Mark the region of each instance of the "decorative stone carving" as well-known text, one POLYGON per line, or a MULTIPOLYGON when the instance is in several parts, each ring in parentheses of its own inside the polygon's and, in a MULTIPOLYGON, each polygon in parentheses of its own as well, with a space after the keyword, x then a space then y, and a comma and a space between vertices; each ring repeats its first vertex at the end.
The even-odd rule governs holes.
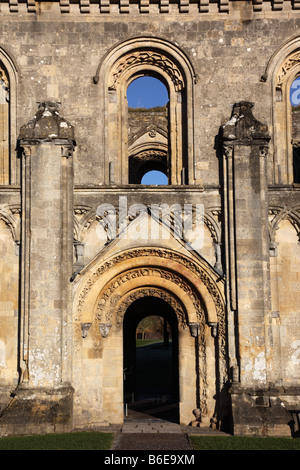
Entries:
POLYGON ((268 131, 268 127, 264 124, 255 119, 252 113, 253 103, 244 101, 237 103, 233 106, 233 110, 231 118, 222 128, 223 136, 223 141, 248 140, 263 140, 270 141, 270 135, 268 131))
POLYGON ((195 420, 194 420, 188 425, 196 427, 200 427, 202 419, 201 414, 201 409, 199 408, 197 408, 193 410, 193 413, 195 417, 195 420))
POLYGON ((294 210, 292 210, 285 207, 277 207, 275 208, 269 208, 269 216, 272 217, 269 221, 269 229, 270 251, 270 256, 277 256, 277 245, 275 239, 276 231, 278 230, 280 222, 283 220, 289 220, 293 227, 295 228, 299 241, 298 243, 300 244, 300 214, 296 207, 294 210))
POLYGON ((105 338, 107 337, 112 326, 111 324, 105 323, 100 323, 99 326, 100 333, 103 338, 105 338))
POLYGON ((82 338, 85 338, 87 336, 88 332, 88 331, 90 328, 92 324, 93 323, 81 323, 81 334, 82 338))
MULTIPOLYGON (((128 271, 113 279, 104 292, 101 293, 101 296, 97 306, 97 319, 101 321, 105 320, 105 321, 110 322, 112 318, 113 312, 112 306, 117 303, 114 297, 114 292, 121 286, 128 282, 140 277, 151 278, 159 277, 177 285, 185 292, 188 294, 192 301, 196 312, 200 313, 200 317, 204 317, 204 307, 196 293, 181 277, 167 270, 156 268, 146 267, 128 271)), ((179 324, 185 326, 187 319, 185 319, 186 314, 183 314, 183 308, 179 309, 176 303, 176 308, 174 308, 178 315, 179 324)), ((147 295, 153 294, 155 296, 163 297, 160 289, 152 289, 147 295), (160 295, 156 295, 158 291, 160 295)), ((165 293, 165 300, 169 303, 170 298, 174 296, 165 293)), ((136 294, 139 298, 141 294, 146 295, 146 291, 144 290, 136 294)), ((121 325, 121 321, 117 321, 117 326, 121 325)))
POLYGON ((125 299, 121 304, 116 313, 116 324, 119 328, 122 324, 124 316, 128 307, 136 300, 146 297, 156 297, 161 299, 168 303, 173 309, 178 319, 179 325, 182 329, 185 329, 187 324, 186 321, 186 313, 184 308, 180 301, 174 296, 171 293, 159 288, 143 288, 136 290, 128 296, 125 299))
POLYGON ((73 144, 75 144, 74 129, 64 118, 60 116, 59 111, 60 103, 47 101, 39 103, 37 112, 33 118, 25 125, 20 128, 19 141, 49 140, 58 139, 67 140, 73 144))
POLYGON ((290 69, 297 65, 299 65, 300 57, 300 52, 299 50, 289 56, 281 66, 277 76, 276 87, 278 89, 282 90, 283 84, 285 80, 285 78, 290 69))
POLYGON ((84 249, 85 245, 84 243, 77 240, 75 240, 74 243, 75 252, 76 264, 82 266, 83 264, 84 249))
MULTIPOLYGON (((211 277, 208 265, 206 269, 191 258, 186 257, 179 253, 165 249, 153 248, 138 248, 115 255, 90 273, 81 287, 77 303, 77 309, 75 321, 80 321, 80 317, 84 307, 86 299, 94 285, 104 273, 121 263, 130 260, 136 260, 141 257, 156 257, 161 260, 170 261, 178 263, 178 270, 182 266, 196 275, 206 288, 214 303, 217 315, 218 327, 218 347, 219 355, 220 387, 224 387, 228 378, 227 367, 227 342, 224 301, 215 283, 211 277)), ((159 297, 169 303, 176 313, 180 328, 184 329, 188 328, 188 323, 185 310, 180 300, 163 289, 146 287, 129 292, 123 300, 114 297, 118 294, 117 284, 129 281, 126 273, 116 278, 117 283, 107 287, 98 300, 96 305, 95 318, 97 322, 111 324, 113 312, 115 311, 115 323, 118 328, 122 325, 124 315, 129 305, 138 298, 150 295, 159 297)), ((197 314, 197 322, 202 326, 200 336, 198 341, 199 355, 201 362, 200 380, 202 393, 205 395, 206 371, 205 331, 205 312, 199 299, 196 295, 194 307, 197 314)), ((141 271, 133 270, 133 275, 137 276, 145 274, 145 270, 141 271)), ((205 396, 201 397, 203 410, 205 413, 205 396)), ((166 270, 163 275, 170 276, 166 270)), ((174 277, 172 282, 177 282, 174 277)))
POLYGON ((86 296, 87 296, 91 288, 100 276, 108 269, 127 259, 134 259, 141 256, 153 256, 178 262, 198 275, 200 280, 201 280, 214 300, 217 312, 218 315, 223 316, 224 308, 223 302, 216 286, 211 279, 208 273, 199 265, 195 263, 192 259, 184 257, 184 256, 178 253, 163 249, 153 248, 140 248, 119 254, 104 263, 96 269, 96 271, 91 273, 81 291, 78 302, 77 311, 79 315, 82 310, 86 296))
POLYGON ((13 239, 18 248, 20 245, 20 236, 21 238, 20 229, 20 225, 21 227, 20 220, 21 210, 20 206, 15 205, 9 206, 6 204, 0 204, 0 220, 3 220, 10 230, 13 239))
POLYGON ((109 90, 116 90, 116 83, 121 75, 130 68, 141 66, 150 65, 158 68, 165 71, 170 77, 174 84, 176 91, 180 91, 184 88, 184 83, 183 78, 180 71, 173 61, 164 55, 158 52, 145 50, 139 50, 121 58, 117 63, 111 77, 109 84, 109 90))

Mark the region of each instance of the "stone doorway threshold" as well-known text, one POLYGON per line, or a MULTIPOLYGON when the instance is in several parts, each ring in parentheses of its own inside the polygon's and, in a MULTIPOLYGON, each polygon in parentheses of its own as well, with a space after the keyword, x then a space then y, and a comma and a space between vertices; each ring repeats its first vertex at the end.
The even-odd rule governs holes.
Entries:
POLYGON ((177 423, 179 422, 178 407, 178 403, 167 399, 147 399, 143 400, 140 400, 133 403, 129 403, 125 405, 124 416, 124 422, 137 421, 152 420, 157 420, 166 422, 177 423))
POLYGON ((204 427, 199 427, 180 425, 179 423, 178 408, 178 403, 162 400, 160 401, 148 399, 149 400, 138 401, 134 403, 130 403, 124 418, 124 422, 121 431, 122 433, 131 434, 158 434, 156 433, 165 434, 183 434, 206 435, 228 435, 220 430, 204 427))

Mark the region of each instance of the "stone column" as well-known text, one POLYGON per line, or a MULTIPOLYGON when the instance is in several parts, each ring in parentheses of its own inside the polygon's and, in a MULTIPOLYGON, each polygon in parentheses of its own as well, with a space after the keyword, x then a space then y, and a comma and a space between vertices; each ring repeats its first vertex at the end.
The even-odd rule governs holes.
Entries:
POLYGON ((14 414, 13 422, 15 427, 22 426, 19 421, 26 414, 28 421, 25 432, 52 432, 58 430, 68 430, 71 424, 72 408, 71 363, 71 327, 72 295, 70 279, 72 275, 73 263, 73 165, 74 129, 60 116, 57 103, 45 102, 40 104, 37 114, 29 123, 21 128, 19 139, 19 147, 22 154, 22 242, 21 289, 20 368, 22 372, 21 384, 16 393, 15 405, 9 414, 14 414), (17 410, 22 410, 19 419, 17 410))
POLYGON ((229 321, 234 332, 235 354, 233 361, 233 383, 231 391, 234 427, 237 432, 243 434, 259 433, 274 425, 274 408, 270 410, 270 395, 269 384, 272 378, 271 371, 268 367, 268 353, 269 349, 267 331, 270 309, 269 254, 267 166, 266 157, 270 138, 267 127, 256 120, 252 114, 253 103, 241 102, 234 105, 232 117, 223 128, 224 195, 226 243, 226 275, 228 287, 229 321))

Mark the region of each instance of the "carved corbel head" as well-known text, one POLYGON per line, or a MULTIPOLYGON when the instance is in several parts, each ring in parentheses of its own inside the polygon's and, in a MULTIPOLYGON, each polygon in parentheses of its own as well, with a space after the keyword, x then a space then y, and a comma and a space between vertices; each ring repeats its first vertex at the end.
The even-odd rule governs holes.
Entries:
POLYGON ((101 336, 104 338, 106 338, 107 337, 112 326, 111 324, 105 323, 100 323, 99 327, 101 336))
POLYGON ((87 336, 89 328, 91 327, 92 323, 81 323, 81 334, 82 338, 85 338, 87 336))

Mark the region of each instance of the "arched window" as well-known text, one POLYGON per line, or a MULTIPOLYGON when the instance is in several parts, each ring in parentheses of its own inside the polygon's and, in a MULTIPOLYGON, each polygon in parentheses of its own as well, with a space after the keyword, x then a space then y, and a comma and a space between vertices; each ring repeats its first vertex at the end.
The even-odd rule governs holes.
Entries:
POLYGON ((194 154, 193 92, 195 73, 189 61, 182 51, 172 44, 164 40, 156 38, 134 38, 118 45, 107 54, 99 66, 93 82, 102 84, 102 90, 101 95, 104 102, 103 136, 104 166, 103 171, 105 184, 139 184, 145 172, 145 166, 141 165, 139 149, 132 147, 132 142, 128 134, 129 124, 132 119, 128 110, 127 95, 128 88, 132 82, 142 77, 152 77, 160 80, 166 88, 169 96, 169 102, 165 109, 161 111, 161 119, 167 119, 167 131, 157 125, 148 124, 148 136, 154 136, 160 139, 159 146, 144 148, 143 158, 145 162, 152 162, 147 171, 154 170, 161 171, 168 176, 168 185, 193 184, 195 167, 194 154), (135 173, 131 168, 136 168, 135 173))
POLYGON ((293 157, 293 182, 299 184, 300 182, 300 75, 293 80, 290 89, 290 101, 292 109, 292 135, 293 157))
POLYGON ((273 108, 272 117, 273 137, 271 142, 269 155, 274 158, 269 163, 269 183, 284 185, 298 184, 300 182, 299 171, 300 122, 299 119, 300 108, 298 103, 300 99, 300 37, 296 37, 287 42, 274 53, 270 60, 263 78, 266 82, 270 78, 272 89, 273 108))
POLYGON ((168 183, 168 179, 166 175, 162 172, 160 171, 152 170, 146 173, 145 173, 141 181, 141 184, 148 185, 167 185, 168 183))
POLYGON ((12 60, 4 50, 0 46, 0 185, 18 184, 19 180, 19 170, 17 164, 16 151, 15 153, 17 139, 16 120, 16 104, 17 72, 16 68, 12 60))

